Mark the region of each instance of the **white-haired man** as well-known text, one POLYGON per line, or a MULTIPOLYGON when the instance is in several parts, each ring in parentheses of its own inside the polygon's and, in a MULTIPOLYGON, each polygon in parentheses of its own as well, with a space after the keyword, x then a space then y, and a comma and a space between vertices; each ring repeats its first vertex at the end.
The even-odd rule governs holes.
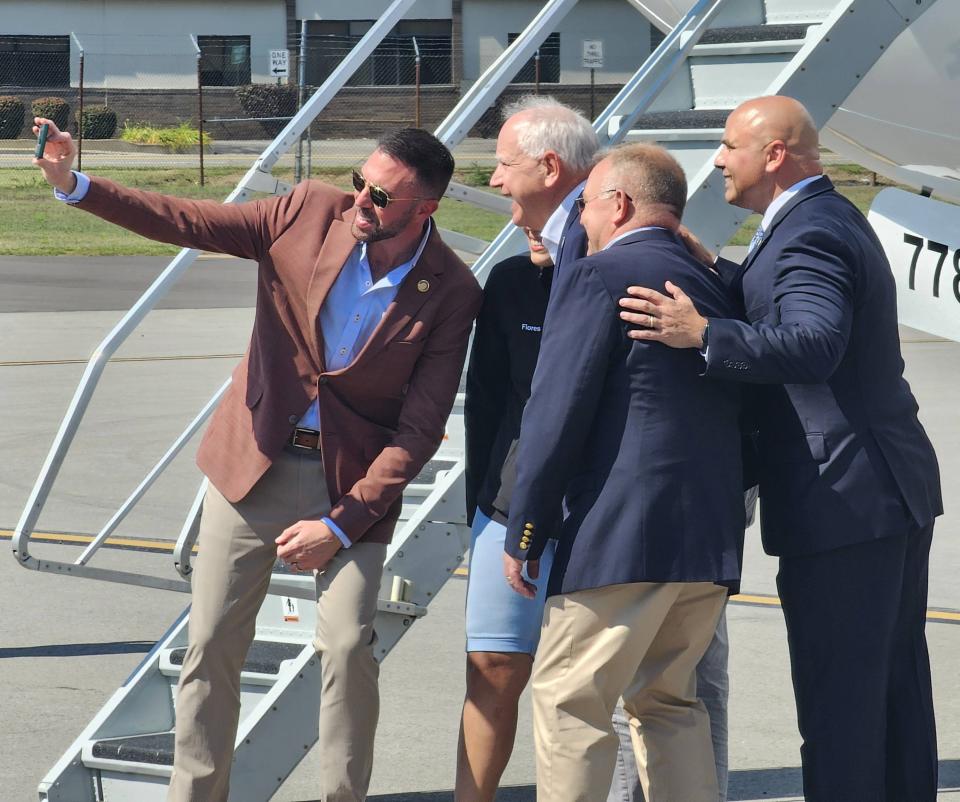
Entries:
POLYGON ((496 149, 497 165, 489 184, 513 200, 512 218, 513 224, 541 232, 542 239, 558 271, 564 261, 571 261, 585 255, 586 236, 579 222, 579 213, 574 201, 581 192, 599 146, 598 138, 589 121, 580 113, 548 96, 528 96, 504 108, 504 123, 498 136, 496 149))
MULTIPOLYGON (((465 415, 467 434, 467 499, 473 530, 466 612, 467 646, 467 684, 458 755, 456 790, 457 802, 485 802, 492 800, 513 748, 519 698, 529 679, 540 630, 553 543, 548 544, 540 561, 541 580, 534 600, 512 593, 500 573, 522 410, 528 398, 547 300, 543 289, 562 274, 563 266, 586 255, 587 243, 577 204, 600 144, 591 124, 580 112, 547 96, 528 96, 506 107, 496 149, 497 167, 489 183, 513 201, 512 222, 538 234, 527 269, 518 269, 513 260, 495 267, 488 284, 470 358, 465 415), (540 258, 535 249, 547 249, 540 258)), ((724 619, 698 674, 711 719, 721 790, 726 787, 726 632, 724 619)), ((618 706, 613 722, 622 742, 609 802, 633 802, 642 798, 626 714, 618 706)))
MULTIPOLYGON (((467 650, 466 690, 459 747, 455 798, 460 802, 492 802, 514 744, 519 698, 529 679, 545 601, 545 582, 534 600, 513 593, 503 579, 501 566, 522 409, 529 395, 552 275, 586 252, 586 238, 576 204, 599 144, 591 124, 578 112, 548 97, 530 96, 508 106, 497 142, 497 167, 489 183, 513 200, 512 221, 527 230, 531 245, 531 259, 511 259, 496 265, 489 279, 469 365, 465 417, 467 433, 467 505, 473 528, 466 610, 467 650)), ((548 573, 552 545, 544 552, 544 574, 548 573)))

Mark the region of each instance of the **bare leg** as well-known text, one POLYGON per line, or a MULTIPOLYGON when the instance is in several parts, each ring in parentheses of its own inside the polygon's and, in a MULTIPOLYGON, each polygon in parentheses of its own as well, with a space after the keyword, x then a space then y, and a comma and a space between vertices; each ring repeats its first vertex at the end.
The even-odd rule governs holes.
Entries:
POLYGON ((462 716, 458 754, 455 796, 456 802, 492 802, 502 775, 511 755, 516 734, 519 698, 530 677, 533 656, 523 653, 469 652, 467 656, 466 693, 462 716))

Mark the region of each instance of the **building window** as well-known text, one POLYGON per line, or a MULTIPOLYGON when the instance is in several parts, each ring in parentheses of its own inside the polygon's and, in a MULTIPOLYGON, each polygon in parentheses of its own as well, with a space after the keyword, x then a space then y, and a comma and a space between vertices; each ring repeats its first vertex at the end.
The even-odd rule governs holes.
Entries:
MULTIPOLYGON (((555 32, 550 34, 539 48, 539 83, 560 83, 560 34, 555 32)), ((512 83, 536 83, 537 59, 536 54, 519 70, 512 83)), ((519 33, 508 33, 508 45, 513 43, 519 37, 519 33)))
POLYGON ((236 86, 251 83, 250 36, 198 36, 197 40, 201 51, 201 84, 205 86, 236 86))
POLYGON ((650 29, 650 51, 651 53, 664 41, 666 34, 658 28, 651 24, 650 29))
POLYGON ((0 37, 0 86, 63 87, 70 87, 70 35, 55 36, 4 35, 0 37))
MULTIPOLYGON (((452 20, 429 20, 401 20, 347 82, 349 86, 414 85, 416 78, 416 56, 418 49, 420 56, 420 84, 449 84, 452 79, 452 20)), ((307 22, 306 62, 305 66, 306 82, 314 87, 323 83, 373 25, 373 20, 319 20, 307 22)))

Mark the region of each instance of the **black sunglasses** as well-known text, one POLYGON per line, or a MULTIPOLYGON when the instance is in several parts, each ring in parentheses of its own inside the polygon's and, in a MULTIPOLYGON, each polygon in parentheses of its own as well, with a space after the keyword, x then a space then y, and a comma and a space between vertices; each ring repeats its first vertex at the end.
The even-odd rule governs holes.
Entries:
POLYGON ((432 198, 417 197, 403 198, 391 197, 389 193, 381 187, 367 181, 358 170, 352 169, 352 181, 354 188, 357 192, 361 192, 365 189, 368 189, 372 203, 379 208, 386 208, 391 202, 398 201, 410 201, 429 200, 432 198))

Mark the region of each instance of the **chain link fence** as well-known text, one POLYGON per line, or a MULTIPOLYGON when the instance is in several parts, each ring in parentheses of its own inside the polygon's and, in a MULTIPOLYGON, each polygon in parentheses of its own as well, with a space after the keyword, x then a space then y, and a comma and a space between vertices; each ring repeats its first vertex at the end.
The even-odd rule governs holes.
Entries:
MULTIPOLYGON (((83 36, 0 36, 0 167, 29 165, 33 116, 50 117, 81 141, 82 167, 189 168, 247 167, 318 86, 326 80, 359 41, 364 31, 329 31, 314 23, 292 41, 286 78, 271 78, 252 69, 249 36, 98 36, 96 52, 84 48, 83 36)), ((462 97, 462 57, 449 34, 406 34, 399 25, 376 49, 312 123, 297 152, 286 155, 279 165, 306 177, 319 170, 352 166, 367 154, 376 138, 389 130, 411 125, 434 129, 462 97)), ((604 82, 601 74, 593 85, 561 83, 558 35, 554 33, 518 72, 515 80, 482 116, 456 154, 462 163, 487 167, 493 164, 494 141, 504 103, 530 92, 552 94, 588 113, 599 113, 621 84, 604 82)))

